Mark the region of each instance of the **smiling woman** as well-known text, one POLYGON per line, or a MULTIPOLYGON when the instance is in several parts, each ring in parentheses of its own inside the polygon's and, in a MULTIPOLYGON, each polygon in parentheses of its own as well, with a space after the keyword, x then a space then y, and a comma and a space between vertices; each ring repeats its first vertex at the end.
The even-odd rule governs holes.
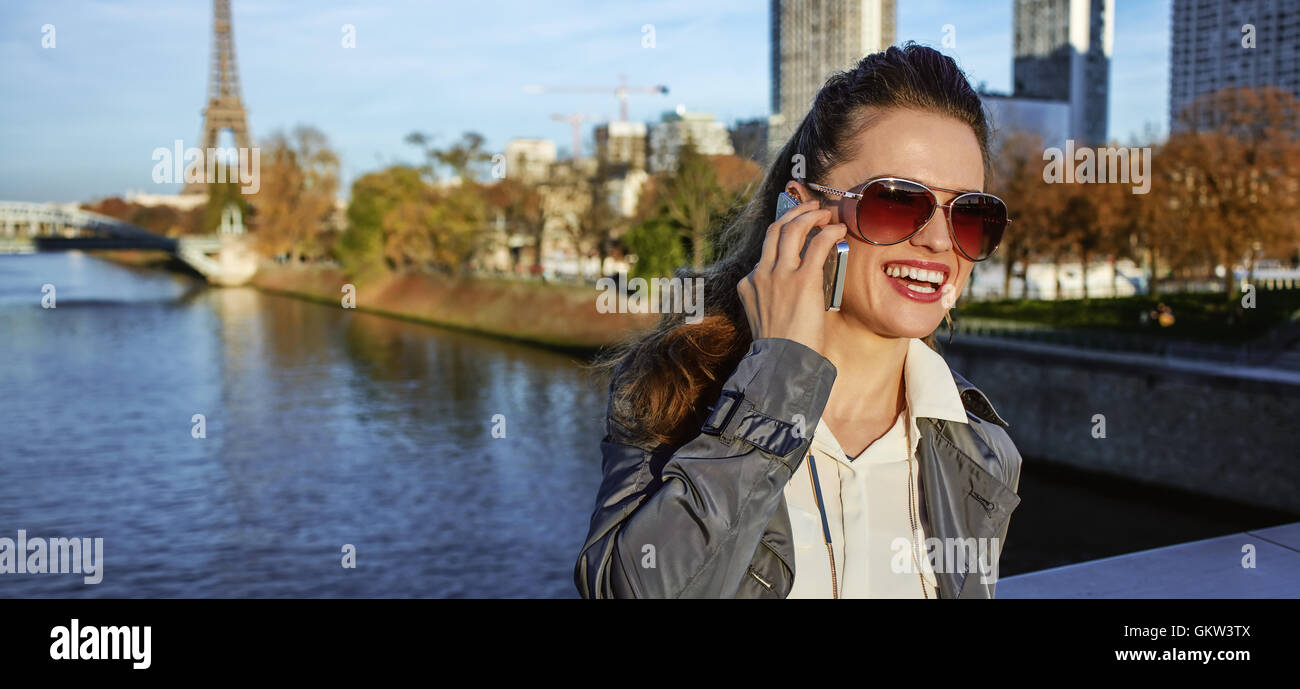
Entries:
POLYGON ((704 318, 695 324, 669 313, 656 330, 612 353, 602 364, 612 371, 601 484, 587 539, 575 567, 575 584, 584 597, 994 597, 998 551, 1018 499, 1020 456, 1004 429, 1009 426, 981 391, 949 368, 932 343, 933 332, 969 280, 974 264, 993 255, 1008 223, 1006 204, 984 191, 989 135, 982 102, 950 57, 911 43, 863 58, 854 69, 831 76, 742 213, 720 236, 720 259, 700 275, 707 283, 704 318), (822 264, 834 244, 844 238, 850 244, 843 302, 838 312, 823 309, 822 264), (986 556, 937 558, 923 552, 927 542, 963 543, 986 556), (784 191, 801 203, 777 217, 777 196, 784 191), (894 557, 902 541, 911 557, 894 557))

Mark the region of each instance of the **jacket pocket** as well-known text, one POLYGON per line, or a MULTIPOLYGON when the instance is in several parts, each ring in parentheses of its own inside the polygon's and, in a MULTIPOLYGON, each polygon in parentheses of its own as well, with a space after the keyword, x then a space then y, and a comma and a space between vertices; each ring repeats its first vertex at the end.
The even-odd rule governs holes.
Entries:
POLYGON ((748 567, 748 574, 767 590, 774 591, 774 583, 759 574, 752 564, 748 567))

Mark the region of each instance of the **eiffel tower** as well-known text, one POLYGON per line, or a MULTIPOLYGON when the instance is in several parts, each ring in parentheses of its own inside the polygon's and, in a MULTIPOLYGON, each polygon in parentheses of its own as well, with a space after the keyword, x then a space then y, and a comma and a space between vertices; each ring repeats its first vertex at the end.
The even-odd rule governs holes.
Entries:
MULTIPOLYGON (((213 0, 214 21, 213 26, 212 61, 209 77, 208 100, 203 112, 202 151, 206 157, 208 150, 218 146, 220 132, 231 129, 237 147, 246 151, 251 148, 246 111, 241 99, 238 73, 235 57, 232 26, 229 0, 213 0)), ((187 183, 182 194, 206 193, 206 183, 187 183)))

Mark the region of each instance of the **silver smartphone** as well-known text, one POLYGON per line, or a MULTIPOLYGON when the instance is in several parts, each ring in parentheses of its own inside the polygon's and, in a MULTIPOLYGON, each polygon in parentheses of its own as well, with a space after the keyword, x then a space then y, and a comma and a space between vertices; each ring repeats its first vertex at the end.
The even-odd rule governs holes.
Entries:
MULTIPOLYGON (((841 239, 829 253, 823 268, 823 286, 825 311, 839 311, 842 301, 849 243, 841 239)), ((786 192, 781 192, 778 197, 776 215, 778 219, 790 209, 798 205, 797 201, 786 192)), ((821 231, 822 227, 815 227, 809 233, 801 254, 801 258, 807 249, 809 241, 821 231)))

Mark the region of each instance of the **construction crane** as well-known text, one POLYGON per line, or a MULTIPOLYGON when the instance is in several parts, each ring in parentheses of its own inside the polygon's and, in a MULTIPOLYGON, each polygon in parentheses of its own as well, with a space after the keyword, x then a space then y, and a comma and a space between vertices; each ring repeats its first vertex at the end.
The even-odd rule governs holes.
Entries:
POLYGON ((576 160, 581 157, 582 141, 582 123, 587 120, 594 119, 591 115, 581 113, 567 114, 551 114, 551 120, 568 123, 572 127, 573 145, 571 152, 571 157, 576 160))
POLYGON ((614 87, 531 85, 524 87, 525 92, 532 93, 613 93, 619 99, 620 113, 620 121, 626 122, 628 118, 628 97, 630 93, 657 93, 667 95, 668 87, 663 85, 653 86, 628 86, 626 74, 619 74, 619 85, 614 87))

